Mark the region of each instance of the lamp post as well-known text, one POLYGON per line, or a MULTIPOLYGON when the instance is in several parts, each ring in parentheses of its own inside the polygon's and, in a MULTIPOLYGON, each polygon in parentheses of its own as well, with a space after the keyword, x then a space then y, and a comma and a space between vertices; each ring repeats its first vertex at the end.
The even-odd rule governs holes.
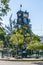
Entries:
POLYGON ((18 57, 18 53, 17 55, 18 49, 18 43, 16 43, 16 58, 18 57))

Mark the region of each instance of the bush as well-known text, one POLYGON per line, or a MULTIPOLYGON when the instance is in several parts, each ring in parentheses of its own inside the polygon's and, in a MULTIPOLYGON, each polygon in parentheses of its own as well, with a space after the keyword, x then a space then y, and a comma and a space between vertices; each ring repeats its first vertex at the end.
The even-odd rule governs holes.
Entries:
POLYGON ((37 59, 39 59, 41 57, 37 55, 37 56, 34 57, 37 59))

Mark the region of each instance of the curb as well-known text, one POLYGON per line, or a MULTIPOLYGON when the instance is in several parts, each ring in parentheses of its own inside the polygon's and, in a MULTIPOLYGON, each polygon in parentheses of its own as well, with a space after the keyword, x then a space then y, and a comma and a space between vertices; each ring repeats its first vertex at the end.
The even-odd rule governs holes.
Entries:
POLYGON ((19 62, 26 62, 24 61, 28 62, 39 61, 43 61, 43 59, 39 60, 41 59, 37 59, 33 60, 34 59, 31 60, 27 59, 29 60, 23 59, 25 60, 21 59, 15 59, 17 60, 8 59, 0 59, 0 61, 12 61, 16 62, 14 61, 19 62))

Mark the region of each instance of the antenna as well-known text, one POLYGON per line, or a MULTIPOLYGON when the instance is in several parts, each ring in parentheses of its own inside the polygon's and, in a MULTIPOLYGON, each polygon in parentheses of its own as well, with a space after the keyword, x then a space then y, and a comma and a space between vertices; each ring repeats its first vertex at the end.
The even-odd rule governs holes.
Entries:
POLYGON ((22 6, 21 4, 20 7, 20 11, 22 7, 22 6))

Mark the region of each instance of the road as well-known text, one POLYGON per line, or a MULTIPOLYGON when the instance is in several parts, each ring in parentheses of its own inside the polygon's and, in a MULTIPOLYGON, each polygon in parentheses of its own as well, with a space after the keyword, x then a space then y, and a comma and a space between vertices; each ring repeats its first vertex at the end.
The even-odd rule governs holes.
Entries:
POLYGON ((0 65, 43 65, 43 62, 39 61, 41 62, 19 62, 15 61, 17 62, 13 61, 0 61, 0 65))

